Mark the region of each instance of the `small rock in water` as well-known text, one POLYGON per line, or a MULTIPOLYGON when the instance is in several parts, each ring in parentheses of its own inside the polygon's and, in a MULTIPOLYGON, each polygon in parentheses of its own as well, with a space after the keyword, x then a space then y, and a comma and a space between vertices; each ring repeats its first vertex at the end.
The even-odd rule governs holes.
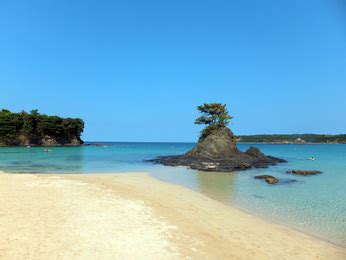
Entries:
POLYGON ((292 171, 287 171, 286 173, 299 175, 306 176, 321 174, 322 173, 321 171, 313 170, 290 170, 292 171))
POLYGON ((263 179, 269 184, 275 184, 279 182, 280 181, 276 178, 270 175, 258 175, 260 176, 255 176, 255 179, 263 179))

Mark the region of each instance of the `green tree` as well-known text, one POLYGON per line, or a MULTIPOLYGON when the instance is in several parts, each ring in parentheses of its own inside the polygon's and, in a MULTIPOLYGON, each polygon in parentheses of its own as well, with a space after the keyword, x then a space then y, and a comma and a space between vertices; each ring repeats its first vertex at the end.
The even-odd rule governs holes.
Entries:
POLYGON ((19 114, 13 113, 12 114, 9 110, 3 109, 0 112, 0 143, 4 143, 11 142, 16 138, 17 133, 21 128, 23 124, 19 114))
POLYGON ((227 104, 215 103, 205 103, 202 105, 197 107, 197 109, 203 114, 195 120, 195 124, 201 124, 208 125, 202 130, 200 138, 205 138, 208 134, 209 136, 210 132, 218 128, 223 127, 229 124, 230 121, 233 117, 229 115, 226 105, 227 104))
POLYGON ((225 126, 229 124, 229 122, 233 117, 228 114, 228 111, 226 107, 226 104, 215 103, 211 103, 209 104, 205 103, 202 105, 197 107, 197 109, 203 114, 195 120, 195 124, 204 124, 210 126, 220 125, 221 126, 225 126))

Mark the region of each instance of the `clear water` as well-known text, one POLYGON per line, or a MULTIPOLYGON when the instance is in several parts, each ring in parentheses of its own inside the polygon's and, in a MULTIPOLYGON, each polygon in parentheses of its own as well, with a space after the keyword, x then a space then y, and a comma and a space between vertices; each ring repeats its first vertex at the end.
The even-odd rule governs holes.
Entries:
MULTIPOLYGON (((256 169, 242 172, 226 173, 209 173, 190 170, 183 167, 167 167, 143 162, 143 160, 153 158, 159 155, 181 154, 192 148, 194 143, 108 143, 109 147, 95 146, 73 147, 57 147, 49 148, 52 152, 44 152, 44 148, 36 147, 31 148, 13 147, 0 147, 0 170, 9 172, 38 173, 77 173, 145 171, 161 180, 185 186, 203 193, 213 198, 274 222, 284 224, 296 229, 309 233, 340 245, 346 246, 346 145, 278 145, 256 144, 262 151, 268 154, 286 159, 288 163, 282 164, 264 169, 256 169), (262 181, 253 179, 257 174, 270 174, 282 180, 295 179, 297 182, 287 184, 269 185, 262 181), (292 169, 322 170, 323 174, 309 177, 295 176, 284 173, 292 169), (317 157, 316 161, 305 160, 311 156, 317 157)), ((244 150, 248 148, 249 144, 239 144, 239 149, 244 150)))

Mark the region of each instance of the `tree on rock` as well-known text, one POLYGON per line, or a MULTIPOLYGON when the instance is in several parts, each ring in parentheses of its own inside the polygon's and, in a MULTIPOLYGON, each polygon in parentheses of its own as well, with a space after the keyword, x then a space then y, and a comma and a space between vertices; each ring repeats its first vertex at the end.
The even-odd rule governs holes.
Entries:
POLYGON ((187 166, 192 169, 206 171, 229 172, 236 170, 243 170, 253 168, 251 167, 261 168, 283 162, 285 162, 285 160, 270 156, 266 156, 258 149, 253 147, 248 149, 245 153, 239 150, 236 145, 236 140, 232 132, 227 126, 232 118, 228 113, 227 109, 225 104, 215 103, 206 104, 206 103, 196 108, 203 114, 195 120, 195 124, 202 124, 207 125, 203 130, 196 146, 182 155, 161 156, 149 161, 156 163, 173 166, 187 166))
POLYGON ((212 130, 219 127, 223 127, 229 124, 230 121, 233 117, 229 115, 228 111, 226 107, 226 104, 216 103, 204 103, 204 104, 197 107, 197 109, 203 114, 195 120, 195 124, 204 124, 208 126, 202 130, 201 136, 205 136, 209 134, 212 130))

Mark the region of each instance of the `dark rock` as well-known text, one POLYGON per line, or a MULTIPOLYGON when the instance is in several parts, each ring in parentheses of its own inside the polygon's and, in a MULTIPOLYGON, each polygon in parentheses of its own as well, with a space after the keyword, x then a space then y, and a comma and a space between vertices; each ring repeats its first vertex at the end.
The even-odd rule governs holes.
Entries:
POLYGON ((292 171, 288 171, 285 173, 300 175, 307 176, 320 174, 322 173, 321 171, 311 170, 290 170, 292 171))
POLYGON ((258 148, 254 147, 250 147, 245 153, 248 155, 253 156, 259 158, 264 158, 266 157, 258 148))
POLYGON ((220 127, 216 128, 206 136, 201 137, 198 142, 198 145, 190 151, 184 155, 188 157, 193 157, 215 159, 232 157, 235 155, 242 153, 237 149, 236 144, 235 138, 231 130, 226 127, 220 127))
POLYGON ((246 153, 241 152, 236 146, 236 140, 231 130, 223 125, 219 127, 216 127, 205 136, 200 137, 197 146, 183 155, 167 156, 161 156, 148 161, 151 162, 171 166, 186 166, 196 170, 207 171, 226 172, 238 170, 244 170, 252 168, 264 168, 278 163, 287 162, 284 160, 270 156, 266 156, 260 152, 258 148, 252 147, 249 148, 246 153))
POLYGON ((78 146, 83 144, 83 142, 79 136, 73 135, 66 137, 57 137, 46 135, 45 135, 41 138, 36 138, 32 139, 22 136, 21 136, 17 139, 9 143, 1 143, 0 141, 0 147, 3 146, 78 146))
POLYGON ((260 176, 255 176, 255 179, 263 179, 269 184, 275 184, 279 182, 280 181, 276 178, 270 175, 258 175, 260 176))
POLYGON ((68 146, 77 146, 83 144, 83 141, 79 138, 78 137, 73 135, 68 137, 69 138, 55 137, 46 135, 36 144, 43 146, 59 146, 63 145, 68 146))

